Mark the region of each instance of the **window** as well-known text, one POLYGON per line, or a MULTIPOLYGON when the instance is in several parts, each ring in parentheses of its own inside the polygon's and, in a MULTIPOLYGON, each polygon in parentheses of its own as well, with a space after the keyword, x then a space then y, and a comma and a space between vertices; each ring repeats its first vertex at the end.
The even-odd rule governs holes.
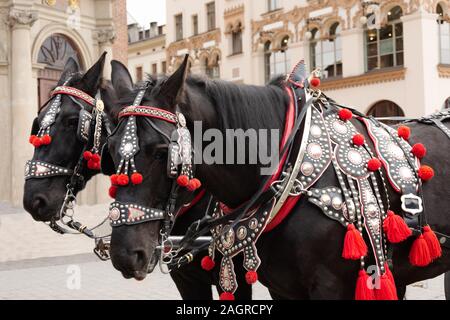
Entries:
POLYGON ((341 29, 339 23, 335 23, 330 27, 328 39, 321 39, 319 30, 317 28, 311 31, 312 35, 310 45, 311 69, 313 70, 317 68, 321 69, 323 78, 328 78, 342 76, 342 48, 340 34, 341 29))
POLYGON ((161 64, 161 69, 163 74, 166 74, 167 72, 167 65, 166 61, 163 61, 161 64))
POLYGON ((242 35, 242 28, 240 24, 239 25, 236 29, 232 31, 232 54, 238 54, 243 52, 242 35))
POLYGON ((205 59, 205 73, 209 78, 214 79, 220 78, 220 72, 219 61, 219 57, 217 57, 213 60, 205 59))
POLYGON ((439 38, 440 60, 440 64, 450 64, 450 23, 444 19, 445 14, 442 5, 438 4, 436 8, 436 12, 439 16, 438 18, 439 38))
POLYGON ((278 2, 280 1, 276 0, 267 0, 268 11, 273 11, 277 9, 278 9, 278 2))
POLYGON ((265 65, 264 67, 265 73, 265 79, 267 84, 274 76, 279 75, 286 74, 289 69, 289 62, 287 56, 288 45, 289 41, 289 37, 285 36, 281 41, 280 45, 280 49, 275 51, 272 50, 272 45, 270 41, 266 42, 265 47, 264 61, 265 65))
POLYGON ((152 65, 152 75, 156 75, 157 73, 157 64, 155 63, 153 64, 152 65))
POLYGON ((180 14, 175 16, 175 25, 176 37, 176 41, 182 40, 183 38, 183 18, 182 14, 180 14))
POLYGON ((403 45, 403 25, 400 19, 403 14, 402 10, 398 5, 388 12, 388 23, 380 29, 366 30, 366 34, 365 38, 366 48, 365 52, 366 56, 366 71, 398 66, 402 66, 404 64, 403 45))
POLYGON ((216 21, 215 6, 215 2, 211 2, 206 5, 207 7, 207 25, 208 31, 210 31, 216 28, 216 21))
POLYGON ((140 67, 136 67, 136 81, 138 82, 143 80, 143 70, 142 66, 138 66, 140 67))
POLYGON ((192 18, 192 25, 193 35, 198 35, 199 31, 198 33, 198 15, 193 15, 192 18))
MULTIPOLYGON (((376 103, 372 106, 367 114, 368 116, 379 117, 401 117, 405 116, 405 114, 403 110, 395 103, 391 101, 387 100, 383 100, 376 103)), ((393 121, 385 120, 383 122, 389 125, 394 125, 398 123, 398 121, 393 121)))

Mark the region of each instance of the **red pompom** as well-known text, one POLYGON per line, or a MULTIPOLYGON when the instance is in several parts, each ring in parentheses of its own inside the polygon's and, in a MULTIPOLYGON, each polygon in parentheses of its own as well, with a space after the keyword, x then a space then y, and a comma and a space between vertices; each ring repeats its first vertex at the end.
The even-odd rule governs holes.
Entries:
POLYGON ((347 121, 353 118, 353 112, 347 109, 341 109, 338 114, 340 119, 344 121, 347 121))
POLYGON ((344 259, 357 260, 366 255, 368 250, 367 246, 361 234, 355 227, 353 224, 349 224, 347 228, 347 232, 345 236, 344 242, 344 246, 342 256, 344 259))
POLYGON ((39 138, 35 135, 31 135, 29 139, 29 143, 32 144, 33 144, 33 141, 37 138, 39 138))
POLYGON ((424 181, 428 181, 432 179, 433 178, 435 174, 433 169, 431 167, 424 165, 419 168, 418 173, 419 178, 424 181))
POLYGON ((245 276, 246 282, 251 285, 252 284, 256 283, 258 280, 258 275, 256 271, 248 271, 245 276))
POLYGON ((395 285, 392 280, 388 275, 387 272, 380 277, 379 282, 380 287, 375 289, 374 291, 376 300, 398 300, 397 293, 395 285))
POLYGON ((400 126, 398 129, 398 135, 399 137, 405 139, 403 140, 408 140, 410 138, 411 132, 410 128, 406 126, 400 126))
POLYGON ((177 184, 182 187, 187 187, 189 183, 189 177, 186 175, 180 175, 177 179, 177 184))
POLYGON ((233 294, 229 292, 223 292, 220 296, 220 300, 225 301, 234 301, 235 299, 234 294, 233 294))
POLYGON ((88 161, 87 165, 88 169, 93 170, 100 170, 100 163, 98 162, 96 162, 91 159, 91 160, 88 161))
POLYGON ((41 138, 37 137, 35 139, 34 138, 32 143, 35 148, 39 148, 42 144, 42 142, 41 138))
POLYGON ((430 254, 432 260, 434 260, 441 257, 442 255, 442 249, 439 241, 436 235, 428 225, 424 227, 423 232, 424 239, 426 240, 430 254))
POLYGON ((357 134, 353 136, 352 141, 355 146, 360 146, 364 145, 365 141, 365 139, 364 135, 360 134, 357 134))
POLYGON ((410 263, 414 266, 423 267, 428 266, 432 261, 431 255, 426 241, 423 235, 421 235, 414 241, 409 254, 409 259, 410 263))
POLYGON ((427 151, 426 147, 422 144, 420 143, 416 143, 418 144, 413 145, 411 152, 414 156, 420 159, 424 158, 426 155, 427 151))
POLYGON ((117 179, 117 184, 120 186, 127 186, 129 183, 129 179, 128 175, 124 174, 120 174, 117 179))
POLYGON ((374 291, 371 286, 368 274, 363 270, 360 270, 356 285, 355 296, 355 300, 375 300, 375 296, 374 291))
POLYGON ((111 184, 114 185, 118 185, 118 175, 116 174, 114 174, 110 176, 111 184))
POLYGON ((387 213, 387 217, 383 223, 383 229, 387 236, 388 241, 392 243, 398 243, 403 241, 411 236, 412 232, 405 222, 401 216, 395 214, 393 211, 389 210, 387 213))
POLYGON ((376 158, 372 158, 374 159, 369 160, 367 166, 368 170, 372 172, 374 172, 380 169, 382 164, 380 160, 376 158))
POLYGON ((85 151, 83 154, 83 158, 87 161, 91 160, 93 155, 92 152, 88 151, 85 151))
POLYGON ((143 176, 139 173, 133 173, 131 176, 131 182, 135 185, 137 185, 142 184, 143 180, 143 176))
POLYGON ((43 145, 47 145, 51 144, 52 139, 50 135, 44 135, 41 139, 42 146, 43 145))
POLYGON ((214 260, 212 260, 210 256, 205 256, 201 261, 201 266, 203 270, 210 271, 215 268, 215 264, 214 260))
POLYGON ((99 154, 92 154, 92 156, 91 160, 95 162, 99 162, 98 163, 101 161, 101 158, 99 154))
POLYGON ((117 190, 118 189, 117 186, 111 186, 109 189, 109 196, 114 199, 116 198, 117 190))
POLYGON ((198 179, 194 178, 195 179, 191 179, 188 184, 187 189, 192 192, 193 191, 194 191, 200 188, 201 187, 201 183, 198 179))
POLYGON ((311 79, 310 84, 313 88, 316 88, 320 86, 321 85, 321 81, 320 78, 315 77, 311 79))

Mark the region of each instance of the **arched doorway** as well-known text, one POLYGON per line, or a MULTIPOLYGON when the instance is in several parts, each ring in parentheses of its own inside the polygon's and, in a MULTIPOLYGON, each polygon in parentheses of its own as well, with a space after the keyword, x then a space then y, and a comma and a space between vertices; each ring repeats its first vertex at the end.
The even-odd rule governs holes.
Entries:
POLYGON ((56 85, 60 77, 66 63, 69 58, 73 58, 78 64, 81 70, 83 68, 81 54, 72 41, 64 35, 60 34, 53 34, 44 41, 39 50, 37 62, 41 64, 45 64, 45 68, 39 70, 38 77, 38 95, 39 107, 49 99, 50 92, 56 85))
MULTIPOLYGON (((368 116, 379 117, 401 117, 405 116, 405 114, 403 110, 395 103, 391 101, 387 100, 383 100, 374 104, 369 110, 367 114, 368 116)), ((398 122, 396 121, 383 121, 384 123, 389 124, 394 124, 398 122)))

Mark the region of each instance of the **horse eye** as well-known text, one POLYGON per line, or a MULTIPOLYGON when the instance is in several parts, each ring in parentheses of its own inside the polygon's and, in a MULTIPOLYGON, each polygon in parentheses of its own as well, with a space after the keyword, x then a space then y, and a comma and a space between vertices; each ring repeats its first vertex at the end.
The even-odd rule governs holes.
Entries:
POLYGON ((167 150, 165 149, 159 149, 155 150, 153 157, 156 160, 165 160, 167 156, 167 150))

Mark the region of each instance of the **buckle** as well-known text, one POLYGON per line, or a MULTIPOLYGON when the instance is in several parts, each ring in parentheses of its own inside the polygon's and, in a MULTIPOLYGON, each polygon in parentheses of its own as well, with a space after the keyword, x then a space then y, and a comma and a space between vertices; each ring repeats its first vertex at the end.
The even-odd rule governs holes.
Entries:
POLYGON ((415 215, 422 212, 423 210, 423 204, 422 199, 418 196, 414 194, 413 195, 412 193, 401 196, 401 203, 402 203, 401 207, 403 211, 409 213, 413 215, 415 215))
POLYGON ((94 250, 93 249, 94 252, 100 260, 105 261, 106 261, 110 260, 110 256, 109 252, 110 248, 110 240, 108 239, 102 240, 104 239, 100 239, 96 241, 96 244, 94 250))

